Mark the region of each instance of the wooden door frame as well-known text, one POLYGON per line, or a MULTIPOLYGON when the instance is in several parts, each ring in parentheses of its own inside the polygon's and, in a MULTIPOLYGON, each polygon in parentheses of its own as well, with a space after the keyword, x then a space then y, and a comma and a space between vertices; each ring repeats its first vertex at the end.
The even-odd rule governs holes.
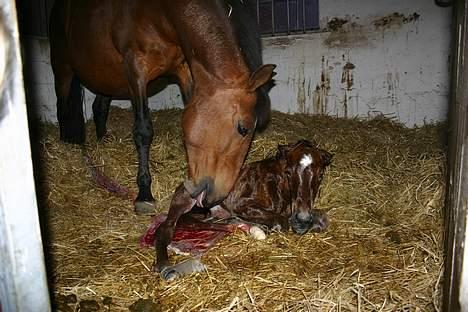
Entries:
POLYGON ((14 0, 0 1, 0 312, 15 311, 27 312, 40 311, 50 311, 49 295, 47 284, 43 250, 34 182, 30 144, 24 89, 15 4, 14 0))
POLYGON ((468 7, 468 0, 454 1, 453 14, 453 41, 451 95, 449 110, 448 127, 449 142, 447 182, 445 209, 445 253, 446 257, 444 278, 443 307, 444 311, 468 311, 468 306, 459 304, 468 294, 465 287, 468 283, 467 271, 468 267, 468 255, 464 260, 464 247, 467 239, 466 230, 466 225, 468 198, 468 64, 468 21, 467 17, 468 7), (465 267, 465 274, 462 273, 465 267))

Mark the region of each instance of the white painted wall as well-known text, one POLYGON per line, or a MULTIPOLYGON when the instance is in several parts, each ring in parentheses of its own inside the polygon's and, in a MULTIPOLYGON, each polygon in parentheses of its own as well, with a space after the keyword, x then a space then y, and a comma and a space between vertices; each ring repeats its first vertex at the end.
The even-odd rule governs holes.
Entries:
MULTIPOLYGON (((264 38, 264 62, 277 64, 276 86, 271 90, 272 108, 286 112, 323 113, 336 116, 355 117, 370 117, 382 114, 411 126, 446 119, 449 85, 450 28, 451 9, 437 7, 432 0, 327 0, 320 2, 320 20, 323 31, 309 34, 284 37, 264 38), (326 31, 327 23, 335 17, 349 21, 336 31, 326 31)), ((29 91, 40 110, 41 117, 46 120, 55 121, 55 96, 53 92, 53 78, 50 68, 47 41, 36 39, 25 40, 24 45, 29 54, 25 71, 31 82, 29 91)), ((152 108, 183 107, 178 87, 170 86, 149 101, 152 108)), ((87 117, 91 116, 92 95, 88 94, 86 98, 87 104, 87 117)), ((120 105, 129 106, 128 102, 119 102, 120 105)))
POLYGON ((323 113, 338 116, 352 117, 357 116, 365 117, 380 114, 397 119, 409 126, 426 122, 445 120, 448 100, 449 78, 450 22, 451 14, 450 10, 437 7, 432 1, 423 0, 365 1, 334 0, 321 2, 320 10, 322 27, 326 27, 328 21, 335 17, 349 21, 339 30, 286 38, 277 38, 265 39, 265 62, 278 62, 277 86, 270 92, 275 108, 288 112, 323 113), (410 21, 415 13, 419 15, 417 19, 410 21), (389 18, 394 12, 399 14, 389 18), (387 21, 386 26, 378 26, 387 21))

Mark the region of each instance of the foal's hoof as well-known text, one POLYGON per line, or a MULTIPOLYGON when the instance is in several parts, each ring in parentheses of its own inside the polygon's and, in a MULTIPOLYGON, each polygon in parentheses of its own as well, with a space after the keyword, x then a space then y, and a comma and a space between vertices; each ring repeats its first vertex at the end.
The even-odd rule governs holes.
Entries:
POLYGON ((249 232, 251 236, 251 237, 257 240, 264 240, 266 239, 266 235, 265 233, 260 227, 256 226, 252 226, 251 228, 250 226, 249 232))
POLYGON ((161 278, 167 281, 171 281, 176 279, 182 276, 182 275, 175 270, 172 266, 170 266, 165 268, 160 272, 160 274, 161 278))
POLYGON ((154 214, 156 206, 155 201, 135 201, 134 203, 135 209, 135 213, 139 215, 143 215, 154 214))
POLYGON ((202 272, 206 270, 205 266, 200 260, 196 259, 189 259, 177 264, 171 266, 167 266, 163 268, 160 272, 161 278, 167 281, 171 281, 178 278, 194 273, 202 272))

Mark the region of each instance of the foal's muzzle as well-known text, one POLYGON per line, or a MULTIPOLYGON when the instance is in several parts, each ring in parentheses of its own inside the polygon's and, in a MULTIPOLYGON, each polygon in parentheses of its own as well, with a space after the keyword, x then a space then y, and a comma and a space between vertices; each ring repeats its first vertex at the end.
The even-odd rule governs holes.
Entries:
POLYGON ((294 213, 290 218, 289 220, 292 230, 296 233, 300 235, 304 234, 309 230, 312 225, 312 218, 310 214, 308 213, 294 213))
POLYGON ((295 213, 291 216, 289 220, 291 227, 296 234, 302 235, 309 231, 318 232, 323 232, 328 228, 329 224, 329 219, 326 213, 315 209, 310 212, 305 212, 295 213))

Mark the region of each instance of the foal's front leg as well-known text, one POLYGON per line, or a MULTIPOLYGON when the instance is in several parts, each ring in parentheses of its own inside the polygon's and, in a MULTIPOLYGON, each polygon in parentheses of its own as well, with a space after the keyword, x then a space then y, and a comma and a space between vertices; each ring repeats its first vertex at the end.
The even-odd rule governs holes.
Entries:
POLYGON ((182 184, 176 189, 176 190, 173 196, 166 220, 162 223, 156 231, 155 250, 156 248, 156 261, 155 270, 160 272, 162 279, 169 280, 191 273, 203 271, 205 268, 202 263, 195 259, 191 259, 175 265, 171 265, 168 256, 167 248, 171 242, 177 222, 182 215, 190 211, 196 202, 190 195, 182 184))
POLYGON ((147 93, 147 83, 146 74, 143 69, 145 67, 143 62, 133 54, 130 53, 125 56, 125 68, 129 85, 129 89, 131 94, 134 116, 133 136, 138 155, 138 169, 137 182, 139 190, 135 203, 135 212, 138 214, 144 214, 154 212, 155 202, 151 192, 151 178, 148 161, 149 161, 149 152, 154 133, 150 114, 148 106, 147 93))
POLYGON ((233 213, 240 218, 250 223, 252 223, 266 226, 270 230, 288 231, 289 227, 289 221, 287 217, 285 217, 278 213, 275 213, 264 207, 258 203, 252 200, 248 200, 240 203, 239 205, 234 208, 233 213))

